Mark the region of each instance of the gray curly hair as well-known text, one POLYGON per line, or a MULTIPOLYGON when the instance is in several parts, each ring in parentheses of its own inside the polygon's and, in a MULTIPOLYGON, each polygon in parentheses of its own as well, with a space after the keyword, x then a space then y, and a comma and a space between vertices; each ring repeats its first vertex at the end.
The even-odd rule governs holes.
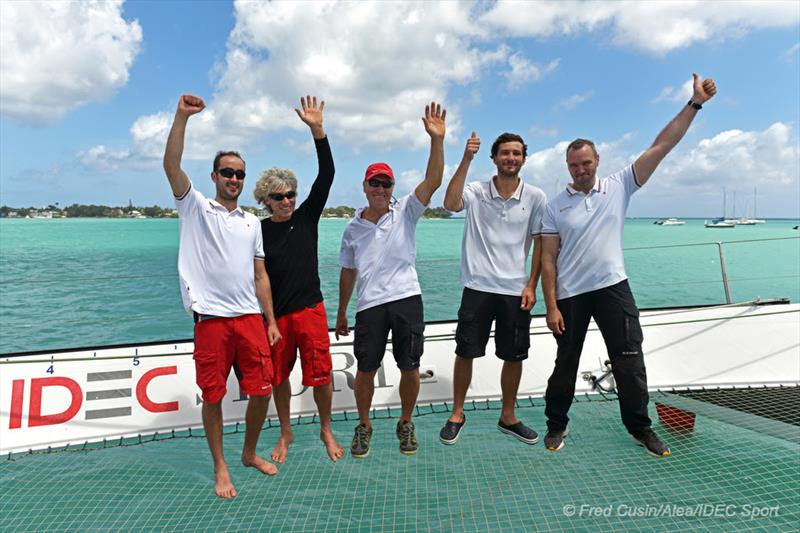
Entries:
POLYGON ((257 202, 263 205, 270 214, 272 213, 267 201, 268 195, 278 191, 290 190, 297 191, 297 178, 291 170, 274 167, 262 173, 256 184, 253 194, 257 202))

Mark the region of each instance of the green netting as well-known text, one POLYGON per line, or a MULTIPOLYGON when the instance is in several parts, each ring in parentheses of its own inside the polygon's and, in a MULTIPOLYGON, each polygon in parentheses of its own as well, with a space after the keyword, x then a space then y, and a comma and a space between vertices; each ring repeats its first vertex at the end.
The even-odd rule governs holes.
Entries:
MULTIPOLYGON (((337 464, 330 463, 318 438, 319 425, 303 418, 295 427, 296 441, 277 478, 268 478, 237 463, 244 435, 234 427, 226 428, 225 449, 239 497, 224 502, 214 496, 210 457, 203 437, 144 439, 142 444, 51 453, 22 454, 0 461, 0 531, 107 531, 111 530, 184 531, 414 531, 709 530, 718 531, 795 530, 800 520, 800 444, 760 431, 760 423, 781 424, 747 412, 728 410, 723 418, 697 408, 696 424, 692 432, 674 432, 657 423, 654 427, 673 449, 671 458, 655 459, 633 444, 620 423, 616 397, 579 397, 572 409, 567 447, 557 453, 549 452, 540 443, 529 447, 495 430, 499 412, 497 403, 471 404, 466 428, 455 447, 438 443, 438 432, 447 415, 445 405, 422 407, 416 420, 420 451, 415 457, 400 454, 394 432, 397 411, 377 410, 371 455, 360 461, 347 456, 337 464)), ((544 429, 543 400, 520 399, 519 418, 538 429, 544 429)), ((333 432, 343 444, 349 444, 355 422, 339 414, 333 432)), ((267 455, 279 432, 272 425, 262 432, 260 451, 267 455)), ((655 392, 652 400, 668 404, 677 395, 655 392)), ((711 404, 694 400, 695 407, 711 404)))

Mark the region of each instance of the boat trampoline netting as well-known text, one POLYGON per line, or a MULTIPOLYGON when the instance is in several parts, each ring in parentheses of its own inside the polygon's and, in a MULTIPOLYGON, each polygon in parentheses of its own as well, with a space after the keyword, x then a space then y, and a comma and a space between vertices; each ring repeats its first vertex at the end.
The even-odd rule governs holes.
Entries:
MULTIPOLYGON (((666 459, 652 458, 633 443, 621 425, 616 396, 580 396, 570 411, 570 433, 561 452, 548 452, 541 442, 531 447, 497 431, 498 402, 477 402, 467 405, 467 424, 456 446, 443 446, 437 435, 449 412, 446 405, 420 406, 415 422, 421 450, 414 456, 400 455, 394 431, 398 410, 376 410, 371 454, 361 461, 347 455, 337 464, 330 463, 318 438, 319 426, 313 418, 294 419, 296 440, 277 478, 268 478, 237 463, 244 435, 239 426, 226 427, 225 449, 239 497, 224 501, 214 497, 210 455, 201 432, 185 432, 12 456, 0 460, 0 531, 114 530, 223 531, 416 531, 705 530, 746 531, 795 529, 800 520, 800 437, 797 426, 669 392, 651 392, 653 402, 689 408, 697 415, 692 429, 675 430, 658 421, 653 426, 673 451, 666 459)), ((518 417, 538 430, 545 428, 542 398, 519 399, 518 417)), ((343 445, 348 445, 356 422, 353 413, 335 414, 334 432, 343 445)), ((267 456, 279 433, 275 422, 270 422, 261 436, 259 451, 267 456)))

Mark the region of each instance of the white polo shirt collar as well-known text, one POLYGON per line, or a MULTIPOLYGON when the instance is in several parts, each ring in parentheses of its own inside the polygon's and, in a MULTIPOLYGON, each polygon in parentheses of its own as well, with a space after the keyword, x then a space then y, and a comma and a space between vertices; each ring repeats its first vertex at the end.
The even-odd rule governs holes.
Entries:
POLYGON ((490 195, 492 199, 499 199, 502 201, 506 201, 512 199, 519 201, 521 197, 524 184, 522 180, 518 178, 518 183, 517 187, 511 197, 507 199, 503 198, 496 188, 495 183, 496 176, 490 180, 490 195))
MULTIPOLYGON (((602 187, 601 183, 602 183, 600 179, 595 178, 595 182, 593 186, 590 190, 589 194, 585 195, 587 196, 593 193, 598 193, 602 192, 602 187)), ((568 184, 566 187, 567 193, 571 196, 578 194, 584 194, 582 191, 573 188, 571 184, 568 184)))
POLYGON ((244 210, 238 205, 234 210, 230 211, 224 206, 214 199, 208 198, 209 203, 214 209, 222 210, 232 216, 232 215, 236 214, 243 217, 245 214, 244 210))

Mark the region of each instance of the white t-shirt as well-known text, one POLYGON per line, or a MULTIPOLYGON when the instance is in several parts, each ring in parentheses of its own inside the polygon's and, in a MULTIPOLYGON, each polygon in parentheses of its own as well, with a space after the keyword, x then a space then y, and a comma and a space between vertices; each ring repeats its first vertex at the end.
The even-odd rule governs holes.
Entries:
POLYGON ((594 188, 585 194, 569 186, 549 202, 544 216, 542 233, 545 237, 549 234, 560 236, 560 248, 557 260, 557 299, 563 299, 614 285, 626 279, 622 246, 624 220, 630 198, 640 187, 636 181, 633 164, 606 178, 596 180, 594 188))
POLYGON ((231 317, 261 312, 255 293, 254 259, 264 260, 263 242, 260 222, 257 217, 244 211, 239 206, 232 212, 214 200, 205 197, 191 185, 185 194, 176 200, 180 223, 180 239, 178 263, 182 299, 187 312, 226 317, 231 317))
POLYGON ((471 182, 465 186, 462 196, 466 214, 462 244, 461 267, 461 281, 466 288, 491 293, 520 296, 529 279, 527 259, 533 236, 540 234, 542 217, 546 206, 546 195, 541 189, 520 181, 513 195, 507 201, 498 193, 493 180, 482 182, 471 182))
POLYGON ((366 309, 421 293, 415 266, 416 254, 416 245, 415 234, 417 223, 426 208, 413 192, 391 205, 389 211, 374 224, 361 216, 364 208, 358 210, 355 216, 346 226, 342 239, 339 262, 342 267, 357 270, 357 312, 366 309))

